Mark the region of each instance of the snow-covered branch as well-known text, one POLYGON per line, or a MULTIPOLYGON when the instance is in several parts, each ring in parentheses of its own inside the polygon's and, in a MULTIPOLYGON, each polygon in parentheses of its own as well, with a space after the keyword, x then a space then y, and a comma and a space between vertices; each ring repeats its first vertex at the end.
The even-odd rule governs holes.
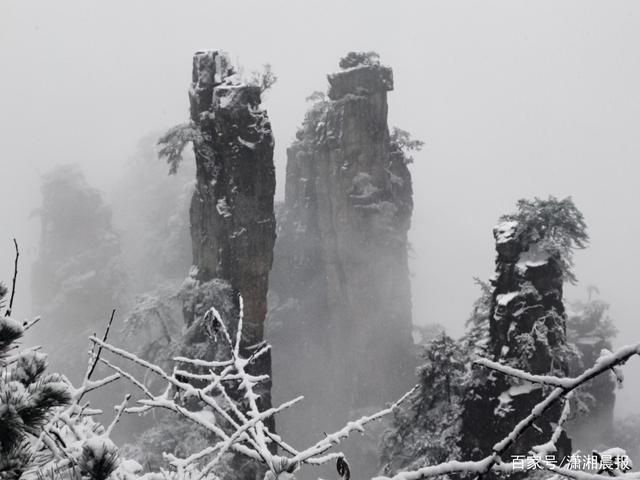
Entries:
MULTIPOLYGON (((398 473, 390 480, 417 480, 452 473, 485 474, 492 470, 504 470, 509 467, 502 462, 501 456, 552 404, 561 399, 566 398, 576 389, 590 380, 625 363, 628 359, 635 355, 640 355, 640 343, 623 347, 612 353, 604 351, 593 367, 586 370, 579 376, 571 378, 564 378, 535 375, 485 359, 478 359, 475 363, 523 380, 557 386, 543 400, 533 407, 528 416, 518 422, 511 432, 500 441, 494 445, 492 453, 481 460, 473 462, 452 461, 437 465, 425 467, 417 470, 398 473)), ((591 474, 559 467, 549 462, 540 462, 543 467, 557 474, 580 480, 595 479, 603 480, 611 476, 605 475, 591 474)), ((560 434, 559 426, 548 443, 531 448, 535 452, 536 448, 545 451, 555 447, 555 443, 560 434)), ((568 414, 568 406, 566 403, 558 424, 564 423, 568 414)), ((640 478, 639 474, 618 474, 626 478, 640 478)), ((374 480, 389 480, 389 477, 378 477, 374 480)))
POLYGON ((341 429, 329 435, 308 448, 299 450, 288 444, 269 428, 269 419, 279 412, 293 406, 304 398, 299 397, 272 408, 261 409, 256 386, 270 378, 266 375, 253 375, 247 371, 253 362, 269 351, 270 345, 258 345, 249 349, 252 353, 245 355, 241 349, 243 325, 242 300, 236 330, 233 336, 216 308, 209 309, 203 319, 218 339, 220 352, 226 352, 229 358, 208 360, 179 356, 174 358, 176 365, 171 374, 159 366, 94 336, 89 339, 99 351, 108 352, 153 373, 165 382, 164 391, 159 394, 153 393, 130 373, 106 359, 100 359, 119 376, 130 380, 144 395, 135 407, 119 407, 119 413, 141 413, 153 408, 163 408, 174 412, 212 433, 216 439, 210 446, 185 458, 168 454, 164 457, 179 471, 189 471, 199 479, 206 478, 229 450, 242 454, 263 464, 274 479, 283 472, 292 473, 302 465, 318 465, 345 457, 341 452, 326 453, 354 432, 363 432, 366 425, 389 414, 401 404, 414 390, 410 391, 392 405, 376 413, 348 423, 341 429), (203 410, 196 411, 191 401, 189 409, 184 402, 189 399, 196 399, 203 410), (239 396, 246 406, 240 407, 239 396), (277 445, 282 453, 275 453, 277 445))
POLYGON ((542 384, 557 387, 566 387, 570 385, 571 379, 547 375, 535 375, 525 371, 484 358, 479 358, 474 361, 474 363, 516 378, 530 382, 542 384))

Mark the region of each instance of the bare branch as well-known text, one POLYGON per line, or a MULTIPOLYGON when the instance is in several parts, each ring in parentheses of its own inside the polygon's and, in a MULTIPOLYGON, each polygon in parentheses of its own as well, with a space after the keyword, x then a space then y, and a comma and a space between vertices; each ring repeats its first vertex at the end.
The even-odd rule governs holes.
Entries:
MULTIPOLYGON (((416 480, 451 473, 476 473, 480 476, 487 473, 491 470, 504 470, 505 466, 501 461, 500 455, 506 451, 554 402, 562 398, 566 398, 573 390, 606 371, 618 365, 624 364, 632 355, 640 355, 640 343, 619 348, 615 353, 601 356, 594 365, 575 378, 567 378, 565 386, 558 386, 545 398, 533 407, 529 415, 518 423, 511 432, 500 441, 494 445, 492 454, 479 461, 473 462, 463 462, 453 461, 438 465, 426 467, 414 471, 402 472, 394 476, 391 480, 416 480)), ((580 480, 609 478, 601 475, 592 475, 560 468, 553 464, 549 464, 544 467, 556 473, 580 480)), ((491 361, 490 366, 504 371, 504 366, 491 361)), ((516 372, 518 377, 522 372, 513 368, 510 373, 516 372)), ((388 479, 390 477, 377 477, 376 480, 388 479)), ((634 478, 628 474, 624 474, 623 477, 634 478)))
POLYGON ((374 414, 369 416, 364 416, 355 421, 348 422, 346 426, 340 430, 332 434, 328 435, 322 440, 306 450, 301 452, 292 459, 295 461, 304 462, 310 458, 320 455, 330 449, 333 445, 338 444, 341 440, 346 438, 354 431, 363 432, 366 424, 391 413, 419 387, 416 385, 393 404, 389 407, 374 414))
POLYGON ((125 412, 126 406, 132 394, 127 394, 123 401, 120 405, 116 407, 116 414, 114 418, 110 424, 107 428, 105 432, 105 436, 110 436, 115 426, 125 412))
POLYGON ((536 375, 490 360, 486 358, 479 358, 474 361, 474 363, 516 378, 527 381, 556 387, 568 387, 571 383, 572 378, 564 378, 547 375, 536 375))
POLYGON ((8 308, 5 313, 6 318, 7 317, 11 316, 16 289, 16 285, 18 270, 19 251, 18 244, 15 238, 13 240, 15 250, 14 273, 12 283, 12 289, 8 308))
MULTIPOLYGON (((98 351, 94 358, 91 366, 88 371, 86 378, 89 379, 93 373, 98 362, 101 353, 102 347, 98 347, 98 351)), ((106 342, 109 332, 111 326, 113 321, 116 310, 113 309, 102 340, 106 342)))

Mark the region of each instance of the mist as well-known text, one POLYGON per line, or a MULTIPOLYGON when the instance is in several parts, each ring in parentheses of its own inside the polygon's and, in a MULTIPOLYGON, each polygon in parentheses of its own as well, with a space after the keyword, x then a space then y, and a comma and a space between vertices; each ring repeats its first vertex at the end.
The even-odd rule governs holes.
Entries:
MULTIPOLYGON (((286 153, 308 108, 307 95, 327 87, 326 74, 337 70, 338 59, 350 50, 377 51, 383 63, 393 68, 394 88, 389 94, 389 126, 399 126, 426 143, 411 166, 415 203, 409 235, 413 322, 420 325, 440 323, 452 337, 461 337, 479 291, 473 277, 486 280, 493 274, 495 253, 492 229, 502 214, 512 212, 518 198, 571 197, 586 219, 591 242, 574 256, 578 285, 565 285, 565 300, 586 299, 586 286, 596 285, 619 332, 614 342, 617 347, 640 339, 640 327, 636 320, 635 277, 640 265, 632 243, 640 236, 640 223, 634 220, 640 199, 638 180, 640 86, 640 4, 632 1, 400 1, 391 3, 359 1, 256 2, 80 1, 55 2, 6 0, 0 6, 0 116, 2 203, 0 278, 8 282, 13 274, 13 237, 22 248, 16 312, 25 317, 33 314, 30 305, 31 266, 38 255, 39 223, 30 214, 41 205, 41 176, 57 164, 79 164, 89 184, 101 190, 107 203, 127 206, 118 189, 128 162, 137 155, 139 142, 188 119, 187 93, 193 52, 204 49, 223 49, 248 72, 270 63, 279 80, 262 98, 275 136, 276 200, 284 199, 286 153)), ((638 361, 631 361, 623 389, 616 392, 616 417, 632 413, 640 386, 638 361)), ((169 170, 159 159, 159 169, 169 170)))

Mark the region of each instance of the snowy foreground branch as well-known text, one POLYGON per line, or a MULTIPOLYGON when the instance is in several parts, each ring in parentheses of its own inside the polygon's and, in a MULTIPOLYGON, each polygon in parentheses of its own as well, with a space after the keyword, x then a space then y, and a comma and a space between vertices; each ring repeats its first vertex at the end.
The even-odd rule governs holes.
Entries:
POLYGON ((116 347, 92 335, 90 339, 99 350, 108 352, 137 365, 161 378, 167 385, 161 394, 155 394, 133 376, 108 360, 100 359, 104 364, 115 371, 115 375, 127 378, 141 391, 145 397, 137 401, 138 405, 121 409, 127 413, 143 413, 154 408, 171 410, 215 435, 216 443, 183 459, 167 453, 165 457, 176 470, 179 478, 205 479, 215 477, 215 468, 229 451, 236 452, 263 464, 267 470, 267 478, 277 479, 283 474, 291 474, 304 465, 318 465, 337 460, 346 466, 342 452, 328 452, 353 432, 363 432, 365 425, 389 414, 414 391, 416 387, 387 408, 376 413, 347 423, 342 429, 327 435, 312 446, 299 450, 290 445, 269 429, 267 419, 301 401, 304 397, 299 397, 272 408, 261 410, 255 388, 261 382, 268 380, 268 375, 253 375, 249 372, 251 364, 269 351, 270 346, 265 345, 256 349, 254 353, 245 358, 241 349, 243 315, 241 299, 240 310, 236 335, 233 339, 227 327, 216 308, 212 308, 205 314, 204 321, 212 326, 211 331, 221 332, 223 350, 228 351, 228 358, 221 360, 207 360, 178 357, 174 358, 176 365, 172 373, 125 350, 116 347), (186 406, 187 400, 197 400, 203 409, 198 411, 186 406), (239 394, 246 403, 246 408, 239 408, 239 394), (279 449, 282 454, 273 453, 279 449))
POLYGON ((91 380, 92 363, 100 355, 93 352, 81 385, 76 389, 65 376, 46 373, 46 355, 39 352, 39 347, 19 348, 19 341, 27 330, 39 320, 19 322, 5 314, 0 317, 0 478, 40 479, 61 477, 80 478, 81 473, 90 476, 100 470, 115 479, 130 480, 127 470, 134 462, 117 462, 117 450, 109 437, 120 416, 125 403, 107 428, 91 418, 103 412, 89 407, 89 403, 80 403, 85 395, 108 385, 122 377, 118 372, 97 380, 91 380))
MULTIPOLYGON (((27 443, 30 467, 20 474, 24 479, 55 478, 66 471, 83 473, 103 469, 101 478, 117 480, 153 480, 160 478, 171 480, 217 480, 217 467, 230 451, 266 466, 265 480, 290 478, 302 465, 317 465, 336 460, 340 477, 349 479, 349 468, 342 453, 329 451, 354 432, 363 432, 366 425, 391 413, 414 391, 416 387, 384 410, 348 423, 342 428, 304 449, 296 449, 270 430, 268 418, 301 402, 302 396, 271 408, 261 409, 256 387, 269 376, 249 374, 253 363, 270 350, 268 344, 246 349, 254 353, 244 355, 242 347, 242 303, 234 339, 216 309, 209 309, 204 319, 221 338, 222 359, 208 360, 177 357, 171 374, 159 366, 108 343, 106 338, 90 337, 93 346, 82 384, 76 389, 65 377, 53 374, 44 377, 45 357, 34 347, 16 351, 16 342, 35 322, 17 322, 9 316, 0 316, 0 390, 25 390, 25 396, 7 398, 12 403, 2 416, 23 410, 22 404, 52 412, 34 437, 27 443), (124 413, 142 413, 156 408, 170 410, 209 431, 215 438, 208 447, 185 458, 165 453, 165 458, 173 468, 156 473, 142 474, 142 466, 130 460, 118 461, 116 448, 108 437, 124 413), (144 395, 135 406, 128 406, 129 395, 115 408, 116 415, 107 427, 103 426, 91 418, 101 412, 82 402, 84 396, 119 379, 129 380, 144 395), (106 352, 128 361, 161 378, 166 383, 162 393, 156 394, 129 372, 102 356, 106 352), (115 372, 97 380, 90 379, 98 361, 115 372)), ((554 452, 564 424, 569 415, 569 399, 574 390, 595 377, 611 370, 622 380, 621 365, 634 355, 640 355, 640 344, 620 348, 614 353, 603 351, 595 365, 574 378, 535 375, 486 359, 476 359, 476 364, 525 381, 553 387, 549 394, 515 425, 511 432, 494 445, 492 453, 479 461, 453 461, 399 473, 392 477, 381 476, 374 480, 414 480, 454 474, 479 478, 491 471, 509 475, 516 472, 513 462, 507 463, 501 457, 528 428, 556 401, 564 401, 564 407, 550 439, 544 444, 530 447, 538 466, 554 474, 554 479, 562 477, 584 480, 607 479, 612 475, 629 479, 640 479, 640 473, 627 473, 625 469, 594 473, 572 469, 570 465, 560 466, 543 459, 554 452)), ((601 454, 624 455, 619 448, 601 454)))
MULTIPOLYGON (((349 478, 349 468, 342 453, 329 451, 354 432, 363 432, 366 425, 391 413, 413 392, 415 388, 384 410, 348 423, 342 428, 304 449, 296 449, 270 430, 268 418, 301 402, 302 396, 271 408, 261 409, 256 387, 269 376, 249 374, 253 363, 270 350, 268 344, 246 349, 254 353, 245 355, 242 348, 242 304, 234 339, 216 309, 209 309, 204 319, 221 338, 222 359, 208 360, 176 357, 172 373, 127 351, 109 344, 105 338, 91 337, 93 346, 82 384, 76 388, 64 377, 58 375, 44 376, 45 356, 35 347, 15 351, 13 344, 36 322, 18 322, 7 316, 0 317, 0 368, 0 389, 11 390, 21 383, 33 397, 24 397, 32 405, 42 402, 44 409, 54 407, 47 421, 29 443, 31 465, 21 476, 30 480, 49 475, 53 478, 66 471, 84 472, 101 467, 113 480, 154 480, 161 477, 153 473, 142 474, 140 465, 129 460, 118 461, 116 448, 108 437, 124 413, 142 413, 157 408, 169 410, 208 430, 215 438, 208 447, 185 458, 164 454, 173 469, 161 471, 160 476, 168 480, 217 480, 217 467, 230 451, 266 466, 265 480, 288 478, 303 465, 319 465, 336 460, 341 478, 349 478), (101 412, 82 402, 84 396, 119 379, 129 380, 143 395, 134 406, 128 406, 129 395, 115 408, 116 415, 107 427, 103 426, 91 418, 101 412), (166 385, 162 393, 156 394, 129 372, 100 355, 108 352, 162 378, 166 385), (113 374, 92 381, 91 376, 98 361, 112 370, 113 374)), ((514 462, 504 462, 501 457, 528 428, 556 401, 564 401, 564 407, 550 439, 544 444, 530 447, 538 466, 560 477, 582 480, 607 479, 611 475, 631 479, 640 479, 640 473, 628 473, 623 469, 592 474, 543 460, 554 451, 565 421, 569 415, 569 399, 574 390, 597 376, 611 370, 622 380, 621 365, 634 355, 640 355, 640 344, 620 348, 614 353, 603 351, 595 365, 574 378, 535 375, 486 359, 476 359, 476 364, 522 380, 553 387, 549 394, 515 425, 512 431, 494 446, 491 454, 478 461, 453 461, 399 473, 392 477, 381 476, 374 480, 414 480, 454 474, 479 478, 491 471, 506 474, 515 473, 514 462)), ((620 455, 620 449, 611 449, 609 455, 620 455)), ((15 398, 18 412, 23 398, 15 398)))
MULTIPOLYGON (((174 412, 211 432, 217 440, 210 446, 185 458, 178 458, 170 453, 164 456, 176 470, 178 478, 202 479, 215 478, 215 470, 225 454, 232 450, 264 465, 267 470, 267 478, 273 479, 292 474, 303 465, 317 465, 336 460, 345 466, 343 453, 328 451, 355 431, 362 432, 366 424, 389 414, 413 392, 416 387, 386 409, 352 422, 307 448, 299 450, 290 445, 269 429, 267 419, 301 401, 299 397, 272 408, 260 410, 255 386, 269 378, 265 375, 253 375, 247 372, 252 363, 266 353, 270 348, 267 344, 258 348, 246 358, 241 353, 242 325, 242 303, 236 335, 232 338, 226 325, 215 308, 209 310, 203 320, 212 324, 212 331, 221 332, 222 342, 229 356, 221 360, 207 360, 176 357, 174 371, 169 373, 160 367, 94 336, 90 339, 99 350, 106 351, 133 363, 158 376, 166 382, 166 389, 160 394, 154 394, 132 375, 104 358, 99 360, 115 371, 115 375, 129 379, 144 395, 136 407, 120 408, 121 412, 142 413, 154 408, 163 408, 174 412), (202 410, 196 411, 185 406, 185 400, 199 400, 202 410), (238 394, 245 401, 247 408, 238 407, 238 394)), ((477 359, 476 364, 525 381, 554 387, 552 391, 530 411, 529 415, 519 421, 508 435, 494 445, 492 453, 479 461, 453 461, 399 473, 392 477, 377 476, 376 480, 414 480, 450 474, 463 474, 480 477, 491 471, 509 474, 514 472, 514 465, 503 461, 501 457, 528 428, 556 401, 563 400, 565 404, 557 427, 547 443, 531 447, 531 452, 541 458, 555 451, 555 446, 569 413, 568 399, 574 390, 600 374, 613 370, 621 381, 622 375, 618 368, 634 355, 640 355, 640 344, 621 348, 614 353, 604 352, 593 367, 574 378, 535 375, 486 359, 477 359)), ((601 479, 610 477, 565 468, 541 459, 537 464, 557 475, 578 479, 601 479)), ((616 472, 616 476, 640 479, 640 474, 616 472)))
MULTIPOLYGON (((569 378, 531 374, 484 358, 478 359, 475 363, 510 376, 534 383, 555 386, 554 390, 533 408, 527 417, 518 422, 511 432, 500 441, 494 445, 492 453, 481 460, 464 462, 453 461, 426 467, 413 471, 402 472, 390 478, 394 480, 415 480, 454 473, 476 475, 480 477, 492 470, 508 474, 514 471, 513 464, 503 463, 501 456, 552 404, 561 399, 566 399, 576 389, 590 380, 610 370, 614 372, 620 381, 623 375, 617 368, 634 355, 640 355, 640 343, 620 348, 614 353, 604 351, 594 366, 588 369, 577 377, 569 378)), ((568 415, 568 403, 567 402, 550 441, 543 445, 532 447, 532 452, 541 458, 538 465, 560 476, 582 480, 610 478, 610 475, 601 475, 565 468, 544 460, 544 453, 555 451, 555 444, 559 437, 561 427, 568 415)), ((640 479, 640 473, 625 473, 615 472, 617 477, 632 479, 640 479)), ((374 480, 389 480, 390 477, 381 476, 374 480)))

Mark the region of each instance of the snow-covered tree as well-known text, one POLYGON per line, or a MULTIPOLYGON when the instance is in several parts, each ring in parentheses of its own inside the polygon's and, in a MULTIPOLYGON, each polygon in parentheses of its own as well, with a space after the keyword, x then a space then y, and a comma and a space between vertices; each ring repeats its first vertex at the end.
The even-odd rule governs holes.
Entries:
POLYGON ((375 480, 414 480, 433 477, 486 476, 488 472, 510 475, 518 474, 514 463, 507 460, 504 454, 558 402, 565 402, 554 428, 544 443, 529 446, 525 468, 538 468, 570 478, 595 480, 609 478, 607 471, 617 477, 632 466, 622 449, 609 449, 594 455, 598 460, 595 476, 548 460, 556 450, 569 410, 568 398, 580 387, 613 369, 620 379, 619 367, 633 356, 640 355, 640 344, 624 347, 613 353, 603 353, 590 368, 572 378, 534 374, 486 359, 474 360, 482 368, 548 389, 541 401, 521 418, 512 418, 513 428, 495 444, 489 454, 477 460, 465 460, 456 448, 457 428, 455 409, 469 365, 460 344, 445 336, 437 337, 425 351, 425 364, 421 371, 422 382, 389 407, 351 422, 305 449, 298 449, 269 428, 266 419, 296 405, 302 398, 297 398, 263 411, 257 403, 256 385, 268 379, 248 373, 249 365, 269 350, 269 345, 258 345, 248 357, 243 356, 240 346, 242 335, 242 307, 237 322, 224 320, 214 307, 206 311, 200 322, 220 352, 212 361, 177 356, 172 373, 106 341, 106 337, 92 337, 93 347, 81 387, 75 388, 64 376, 46 373, 46 357, 35 348, 20 349, 17 341, 38 321, 18 322, 7 315, 7 287, 0 287, 0 369, 0 476, 4 479, 66 478, 80 480, 213 480, 243 476, 228 463, 229 453, 234 452, 266 468, 265 480, 292 478, 300 467, 334 462, 340 479, 349 480, 351 468, 341 452, 330 452, 340 441, 374 421, 396 411, 396 422, 405 428, 391 441, 396 453, 388 458, 392 471, 400 464, 406 464, 393 477, 381 476, 375 480), (163 408, 209 433, 208 443, 192 446, 195 451, 163 455, 168 467, 144 474, 141 465, 124 457, 110 439, 114 428, 124 413, 144 413, 163 408), (127 379, 142 395, 136 406, 128 406, 129 395, 116 408, 116 415, 106 428, 93 418, 100 413, 81 401, 86 395, 121 378, 127 379), (411 421, 429 427, 428 421, 440 435, 448 422, 452 451, 439 451, 428 436, 411 438, 414 448, 404 449, 402 435, 413 435, 411 421), (156 394, 127 370, 104 356, 107 351, 165 382, 156 394), (98 380, 90 379, 98 362, 115 372, 98 380), (437 418, 426 418, 437 404, 444 405, 437 418), (421 465, 421 460, 438 456, 447 461, 421 465), (415 410, 422 410, 424 414, 408 418, 415 410), (606 457, 613 469, 603 468, 606 457), (410 408, 398 410, 405 401, 410 408), (416 462, 407 466, 406 458, 416 462))
POLYGON ((462 396, 465 390, 465 377, 468 369, 469 357, 461 344, 443 333, 427 343, 422 354, 423 363, 418 369, 419 382, 418 387, 400 407, 394 412, 392 426, 384 435, 382 443, 382 472, 388 474, 407 469, 414 469, 447 461, 461 457, 458 443, 461 432, 460 412, 462 396))
MULTIPOLYGON (((139 414, 155 409, 167 409, 211 433, 211 442, 206 448, 182 458, 172 454, 163 455, 178 472, 197 471, 200 478, 227 470, 235 460, 231 453, 242 455, 265 467, 267 471, 265 479, 286 478, 304 465, 319 465, 336 460, 338 471, 347 472, 348 466, 342 453, 327 453, 337 444, 355 431, 362 431, 365 425, 390 413, 414 391, 409 392, 390 407, 348 423, 344 428, 328 435, 306 449, 296 449, 281 438, 270 428, 269 418, 301 401, 300 397, 266 409, 260 407, 258 391, 261 383, 271 380, 265 375, 250 374, 251 364, 270 351, 268 344, 256 345, 246 358, 241 349, 243 334, 243 317, 241 300, 238 322, 224 320, 215 307, 210 308, 200 320, 210 338, 218 347, 214 359, 206 360, 196 357, 176 357, 172 373, 125 350, 116 347, 94 336, 90 338, 98 347, 143 368, 165 382, 165 387, 158 393, 154 393, 132 375, 125 374, 142 393, 144 397, 138 401, 139 406, 124 408, 122 412, 139 414)), ((105 360, 117 373, 124 374, 124 370, 105 360)))
MULTIPOLYGON (((414 394, 416 398, 401 410, 406 416, 396 415, 394 426, 387 438, 395 439, 398 446, 388 442, 382 450, 386 471, 391 472, 407 465, 433 463, 457 457, 459 453, 474 460, 485 457, 497 441, 513 429, 514 422, 549 394, 548 387, 472 366, 474 358, 482 358, 533 374, 563 377, 569 374, 569 361, 579 355, 566 338, 566 317, 562 300, 563 280, 574 279, 571 269, 573 248, 584 248, 588 238, 583 218, 569 197, 561 201, 551 197, 547 200, 519 200, 516 212, 502 217, 494 230, 497 251, 496 274, 489 283, 478 282, 481 288, 481 296, 474 305, 466 335, 458 342, 441 340, 438 350, 447 351, 446 355, 429 357, 433 344, 426 349, 428 362, 421 368, 421 373, 450 371, 455 378, 453 394, 442 402, 442 379, 432 378, 431 388, 425 385, 414 394), (394 454, 400 451, 403 439, 405 449, 420 452, 418 456, 409 456, 403 461, 394 454), (425 437, 432 445, 426 449, 425 437), (449 365, 455 360, 457 367, 449 365)), ((529 447, 551 434, 563 407, 556 403, 536 421, 537 430, 529 430, 511 444, 505 453, 512 455, 526 454, 529 447)), ((570 441, 562 431, 556 441, 559 454, 568 455, 571 450, 570 441)))
POLYGON ((583 215, 576 207, 570 196, 560 200, 553 196, 549 196, 546 200, 538 198, 532 200, 522 199, 517 202, 517 211, 511 214, 504 215, 500 220, 504 222, 515 222, 516 228, 515 235, 523 248, 530 251, 534 248, 536 252, 547 255, 556 259, 562 269, 564 279, 572 283, 576 283, 576 277, 572 271, 573 263, 573 250, 585 248, 589 240, 583 215))
POLYGON ((123 403, 112 423, 106 428, 92 418, 101 411, 90 408, 88 403, 81 403, 85 395, 120 378, 120 374, 113 374, 96 381, 90 379, 99 355, 95 353, 89 362, 81 387, 75 388, 64 375, 47 372, 47 356, 40 351, 40 347, 21 348, 20 343, 27 331, 36 324, 38 320, 20 322, 9 316, 9 309, 3 301, 8 289, 0 283, 0 477, 4 480, 59 478, 66 478, 78 480, 131 480, 141 468, 136 462, 121 461, 115 446, 109 437, 123 410, 123 403))

